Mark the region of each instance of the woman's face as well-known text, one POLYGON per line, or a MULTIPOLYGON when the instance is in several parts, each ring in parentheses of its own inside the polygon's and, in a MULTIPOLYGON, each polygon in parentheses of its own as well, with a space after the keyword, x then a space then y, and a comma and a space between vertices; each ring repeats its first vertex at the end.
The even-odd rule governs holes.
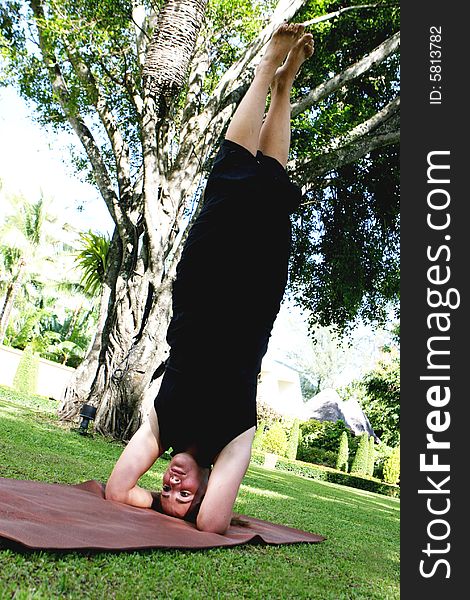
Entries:
POLYGON ((180 518, 184 518, 189 509, 194 498, 204 477, 204 470, 200 468, 192 456, 186 453, 179 453, 173 457, 168 467, 163 476, 163 486, 161 496, 161 503, 164 513, 168 515, 180 518))

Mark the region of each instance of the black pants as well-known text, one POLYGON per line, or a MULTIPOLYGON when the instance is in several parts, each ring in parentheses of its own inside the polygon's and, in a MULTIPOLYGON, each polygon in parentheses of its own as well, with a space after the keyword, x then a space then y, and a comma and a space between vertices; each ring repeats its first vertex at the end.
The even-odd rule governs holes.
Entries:
POLYGON ((238 434, 256 424, 256 381, 287 282, 291 240, 290 214, 300 202, 300 190, 292 184, 280 162, 259 153, 255 158, 249 151, 235 143, 225 140, 218 153, 205 190, 203 206, 186 239, 173 286, 173 315, 167 332, 170 354, 161 388, 155 402, 163 444, 179 451, 192 445, 201 448, 201 459, 207 460, 238 434))

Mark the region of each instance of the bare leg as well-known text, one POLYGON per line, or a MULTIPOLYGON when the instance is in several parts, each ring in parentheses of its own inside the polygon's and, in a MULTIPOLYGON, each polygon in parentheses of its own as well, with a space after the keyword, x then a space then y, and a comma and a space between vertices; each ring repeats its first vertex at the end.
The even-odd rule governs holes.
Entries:
POLYGON ((268 91, 277 70, 284 60, 303 32, 303 27, 299 24, 283 24, 275 32, 269 43, 264 56, 257 68, 254 79, 236 111, 227 130, 226 139, 236 142, 250 151, 254 156, 257 152, 259 143, 259 137, 266 105, 268 91))
POLYGON ((290 123, 291 119, 291 113, 290 94, 295 77, 302 63, 313 54, 313 39, 311 34, 305 34, 290 51, 284 65, 277 70, 271 86, 271 102, 269 110, 260 132, 259 143, 259 150, 267 156, 275 158, 285 167, 287 163, 290 145, 291 129, 290 123))

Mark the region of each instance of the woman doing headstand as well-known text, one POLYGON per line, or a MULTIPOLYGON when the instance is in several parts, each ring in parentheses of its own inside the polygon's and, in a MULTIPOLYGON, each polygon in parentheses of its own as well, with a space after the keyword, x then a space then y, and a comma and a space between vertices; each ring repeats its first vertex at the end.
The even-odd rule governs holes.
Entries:
POLYGON ((286 285, 291 241, 290 215, 300 203, 300 190, 290 182, 285 170, 290 146, 290 93, 294 79, 301 65, 313 52, 313 40, 301 24, 283 24, 274 33, 247 92, 236 111, 218 153, 205 190, 203 206, 188 235, 177 269, 172 298, 173 314, 167 333, 170 352, 160 389, 148 418, 134 435, 118 460, 106 486, 106 498, 139 507, 156 508, 170 515, 195 521, 199 529, 223 534, 230 524, 234 502, 249 463, 256 424, 256 396, 257 378, 286 285), (138 480, 164 451, 172 447, 173 457, 164 475, 162 492, 158 497, 137 486, 138 480), (270 107, 264 119, 264 113, 269 89, 271 93, 270 107))

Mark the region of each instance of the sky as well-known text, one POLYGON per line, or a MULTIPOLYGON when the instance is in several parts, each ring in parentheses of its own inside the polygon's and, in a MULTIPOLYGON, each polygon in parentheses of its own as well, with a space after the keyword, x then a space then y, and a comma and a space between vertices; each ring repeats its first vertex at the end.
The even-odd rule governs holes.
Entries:
MULTIPOLYGON (((12 88, 0 88, 0 178, 5 194, 21 194, 28 200, 33 202, 40 198, 41 193, 50 200, 53 210, 65 221, 82 230, 91 229, 96 232, 112 233, 113 224, 106 207, 97 190, 89 184, 82 182, 66 162, 70 158, 69 146, 76 143, 74 135, 65 133, 57 134, 49 132, 34 121, 32 111, 12 88), (83 204, 83 211, 79 212, 76 207, 83 204)), ((5 207, 0 205, 0 224, 3 219, 5 207)))
MULTIPOLYGON (((1 205, 4 194, 21 194, 30 201, 36 201, 42 193, 51 200, 51 209, 65 222, 71 223, 80 230, 91 229, 95 232, 112 233, 113 224, 105 205, 97 190, 89 184, 82 182, 67 163, 70 156, 69 145, 78 146, 73 134, 49 132, 34 121, 33 112, 12 88, 0 88, 0 180, 3 186, 0 198, 0 227, 5 214, 5 207, 1 205), (79 205, 84 206, 82 211, 76 210, 79 205)), ((267 355, 273 359, 288 363, 286 356, 290 351, 309 344, 304 313, 290 303, 284 302, 274 326, 267 355)), ((353 335, 353 345, 358 349, 353 359, 338 377, 336 386, 345 385, 372 369, 380 355, 380 347, 388 339, 382 332, 374 333, 370 327, 359 326, 353 335)))
MULTIPOLYGON (((298 307, 293 300, 286 294, 279 313, 274 325, 268 348, 267 357, 280 362, 290 367, 296 368, 296 362, 291 355, 302 355, 311 358, 314 346, 308 334, 307 313, 298 307)), ((374 369, 382 354, 381 348, 386 344, 390 343, 390 335, 388 331, 380 330, 373 330, 371 326, 359 323, 344 341, 351 341, 351 348, 338 356, 340 363, 336 368, 333 387, 337 388, 347 385, 356 379, 360 379, 367 373, 374 369)))

